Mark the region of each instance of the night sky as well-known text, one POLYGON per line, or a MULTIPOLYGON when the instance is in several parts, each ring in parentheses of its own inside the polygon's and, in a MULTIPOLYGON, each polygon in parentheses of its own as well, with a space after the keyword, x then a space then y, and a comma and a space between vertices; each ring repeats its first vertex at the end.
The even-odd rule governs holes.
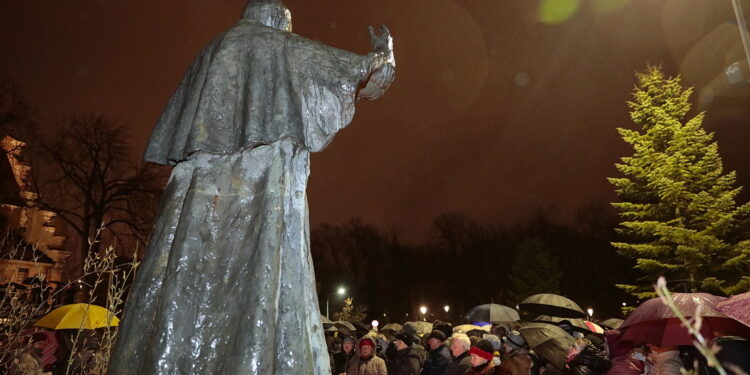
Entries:
MULTIPOLYGON (((738 170, 740 184, 750 185, 750 165, 747 161, 750 89, 726 87, 722 69, 744 58, 730 0, 581 0, 577 9, 552 19, 539 16, 544 4, 577 3, 573 0, 306 0, 284 0, 292 12, 295 33, 361 54, 369 52, 367 25, 388 24, 394 38, 398 77, 388 93, 376 102, 359 102, 354 120, 324 152, 314 155, 308 193, 312 226, 324 222, 339 223, 355 215, 382 228, 398 230, 409 239, 421 239, 434 216, 447 211, 460 211, 486 222, 510 222, 526 218, 539 206, 556 205, 564 217, 591 200, 613 201, 614 195, 605 177, 617 175, 613 163, 631 152, 614 129, 630 125, 626 104, 635 81, 632 73, 643 70, 648 63, 663 65, 668 74, 682 74, 686 84, 697 87, 693 99, 709 112, 705 126, 716 133, 727 168, 738 170)), ((42 129, 51 129, 61 117, 74 113, 104 113, 132 128, 131 144, 140 158, 152 128, 184 72, 200 49, 237 21, 246 0, 10 1, 0 1, 0 76, 13 80, 36 110, 42 129)), ((750 13, 750 1, 742 2, 750 13)))

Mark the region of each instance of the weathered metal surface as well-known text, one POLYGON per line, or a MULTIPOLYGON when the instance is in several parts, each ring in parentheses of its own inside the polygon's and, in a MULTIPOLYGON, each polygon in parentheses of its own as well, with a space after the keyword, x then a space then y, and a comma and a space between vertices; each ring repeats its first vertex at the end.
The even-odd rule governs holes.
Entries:
POLYGON ((375 99, 384 93, 394 78, 395 67, 390 36, 385 27, 379 37, 370 30, 374 52, 363 56, 340 50, 291 34, 291 13, 278 1, 251 1, 237 24, 206 47, 195 60, 167 106, 152 135, 145 157, 147 161, 175 165, 164 194, 154 232, 128 301, 108 373, 114 374, 331 374, 315 291, 314 272, 310 255, 306 185, 309 172, 309 153, 324 149, 334 135, 351 121, 357 98, 375 99))

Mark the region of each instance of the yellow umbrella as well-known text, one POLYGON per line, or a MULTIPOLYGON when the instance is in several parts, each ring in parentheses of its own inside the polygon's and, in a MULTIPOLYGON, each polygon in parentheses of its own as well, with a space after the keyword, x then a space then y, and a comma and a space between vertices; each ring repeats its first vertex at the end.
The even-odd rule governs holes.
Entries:
POLYGON ((119 319, 112 313, 100 306, 81 303, 76 304, 64 305, 53 310, 40 319, 34 326, 49 328, 55 330, 66 329, 94 329, 115 326, 119 325, 119 319))

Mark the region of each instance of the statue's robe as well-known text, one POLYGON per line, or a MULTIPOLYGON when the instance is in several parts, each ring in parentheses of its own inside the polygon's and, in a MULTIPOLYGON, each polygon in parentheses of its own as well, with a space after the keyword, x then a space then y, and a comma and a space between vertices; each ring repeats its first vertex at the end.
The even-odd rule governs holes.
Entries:
POLYGON ((153 234, 129 295, 109 374, 317 374, 330 374, 328 355, 321 324, 310 251, 306 185, 309 172, 309 153, 322 150, 338 131, 352 120, 358 87, 368 81, 373 54, 362 56, 340 50, 244 19, 205 48, 191 66, 167 106, 150 139, 145 156, 147 161, 175 166, 163 196, 153 234))

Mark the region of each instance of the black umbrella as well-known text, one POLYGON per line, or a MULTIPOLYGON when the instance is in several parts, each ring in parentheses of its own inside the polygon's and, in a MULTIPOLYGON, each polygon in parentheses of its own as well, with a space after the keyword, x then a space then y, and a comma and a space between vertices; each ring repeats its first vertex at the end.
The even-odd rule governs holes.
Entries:
POLYGON ((484 304, 473 307, 467 314, 468 321, 475 322, 479 321, 488 322, 508 322, 521 320, 517 310, 507 306, 496 304, 484 304))
POLYGON ((586 314, 575 302, 565 297, 554 294, 537 294, 529 297, 519 304, 519 309, 523 312, 527 312, 534 316, 543 315, 565 318, 585 318, 586 314))

